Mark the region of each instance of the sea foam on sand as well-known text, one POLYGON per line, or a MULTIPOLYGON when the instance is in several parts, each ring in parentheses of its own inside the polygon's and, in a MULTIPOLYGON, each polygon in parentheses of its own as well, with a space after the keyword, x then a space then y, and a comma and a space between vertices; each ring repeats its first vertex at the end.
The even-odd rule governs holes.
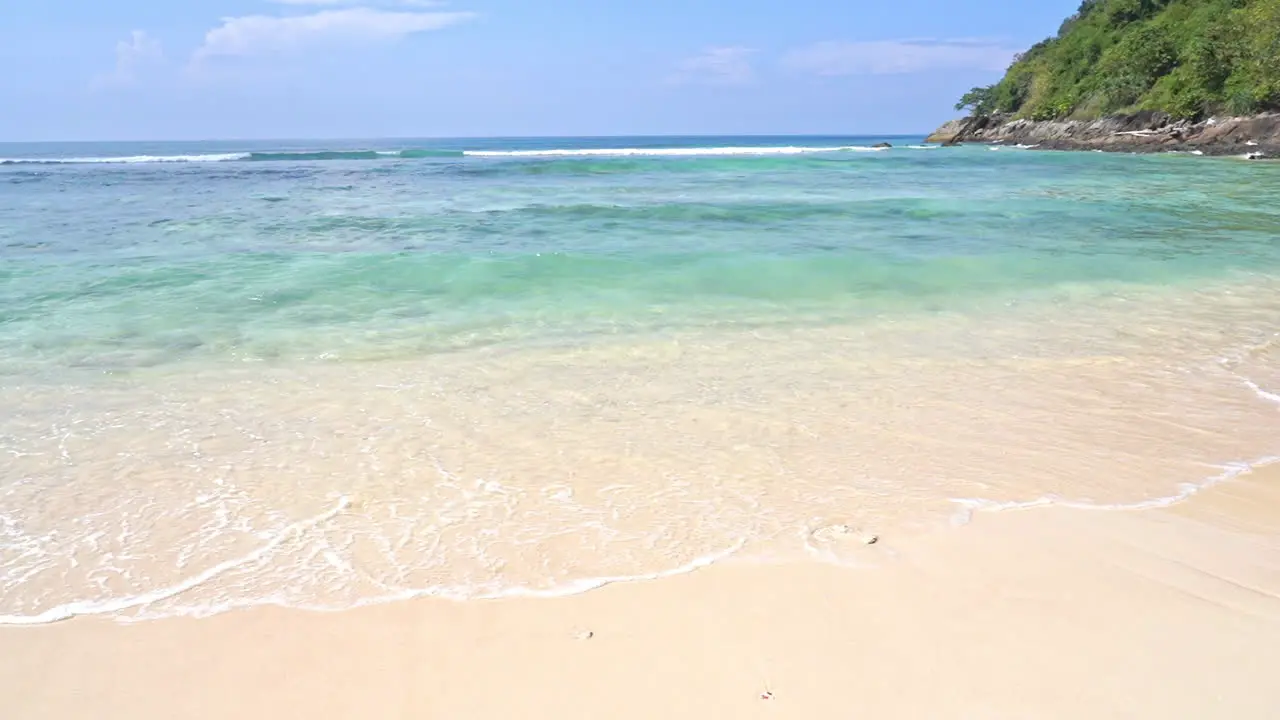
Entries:
POLYGON ((261 608, 200 620, 177 619, 122 626, 99 618, 1 631, 0 682, 8 717, 117 720, 309 717, 330 719, 399 717, 687 719, 714 717, 1042 718, 1123 717, 1272 719, 1280 696, 1280 470, 1272 466, 1219 485, 1171 508, 1109 513, 1047 508, 984 515, 967 528, 911 538, 882 538, 875 546, 899 556, 875 570, 860 572, 808 563, 722 565, 656 582, 614 586, 575 597, 459 603, 426 599, 332 614, 261 608))

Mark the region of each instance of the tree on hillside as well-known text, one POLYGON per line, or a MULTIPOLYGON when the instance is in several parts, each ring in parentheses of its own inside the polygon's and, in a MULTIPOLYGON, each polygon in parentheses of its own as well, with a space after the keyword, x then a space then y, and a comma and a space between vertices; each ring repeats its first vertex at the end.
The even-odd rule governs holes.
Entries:
POLYGON ((985 87, 975 87, 965 94, 955 106, 955 110, 969 110, 971 115, 979 117, 990 115, 995 109, 995 102, 994 85, 985 87))
POLYGON ((1008 112, 1035 119, 1074 117, 1086 118, 1142 110, 1160 110, 1178 117, 1198 117, 1212 113, 1248 114, 1280 107, 1280 0, 1084 0, 1077 12, 1062 23, 1057 36, 1037 44, 1016 60, 1001 81, 988 88, 975 88, 964 95, 957 106, 975 115, 1008 112))

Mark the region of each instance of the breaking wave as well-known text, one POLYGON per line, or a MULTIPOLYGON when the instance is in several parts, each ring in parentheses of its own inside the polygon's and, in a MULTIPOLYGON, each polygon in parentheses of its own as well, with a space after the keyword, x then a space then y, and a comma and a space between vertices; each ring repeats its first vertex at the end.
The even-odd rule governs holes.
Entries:
POLYGON ((116 157, 82 157, 60 158, 0 158, 0 165, 52 165, 75 164, 138 164, 171 163, 225 162, 249 159, 250 153, 222 153, 214 154, 161 156, 144 155, 116 157))
MULTIPOLYGON (((779 156, 815 154, 879 152, 890 148, 851 145, 826 147, 784 146, 681 147, 661 148, 575 148, 518 150, 445 150, 420 148, 397 150, 335 150, 214 153, 206 154, 112 156, 94 157, 0 158, 0 165, 150 164, 171 163, 272 162, 304 162, 358 160, 453 158, 469 157, 484 158, 662 157, 779 156)), ((931 149, 935 146, 911 145, 904 149, 931 149)))

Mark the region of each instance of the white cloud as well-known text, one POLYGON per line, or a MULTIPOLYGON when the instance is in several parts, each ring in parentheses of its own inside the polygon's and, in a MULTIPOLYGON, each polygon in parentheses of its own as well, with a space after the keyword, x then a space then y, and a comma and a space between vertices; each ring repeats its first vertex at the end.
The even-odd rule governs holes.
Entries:
POLYGON ((118 42, 115 49, 116 61, 114 70, 94 79, 93 85, 99 88, 128 86, 137 82, 140 74, 149 67, 162 63, 164 58, 161 44, 142 30, 133 30, 129 39, 118 42))
POLYGON ((783 65, 791 69, 826 76, 907 74, 932 70, 955 69, 998 71, 1006 69, 1017 51, 992 42, 979 40, 947 40, 913 39, 857 42, 822 42, 792 51, 783 58, 783 65))
POLYGON ((202 44, 195 52, 194 58, 198 60, 219 56, 250 56, 294 52, 318 45, 357 44, 397 39, 412 34, 440 29, 472 19, 476 14, 468 12, 412 12, 379 10, 365 7, 325 10, 308 15, 281 17, 259 15, 224 18, 220 26, 208 31, 202 44))
POLYGON ((755 75, 751 60, 756 51, 750 48, 738 47, 713 47, 705 50, 700 54, 682 61, 670 80, 675 84, 747 85, 754 81, 755 75))

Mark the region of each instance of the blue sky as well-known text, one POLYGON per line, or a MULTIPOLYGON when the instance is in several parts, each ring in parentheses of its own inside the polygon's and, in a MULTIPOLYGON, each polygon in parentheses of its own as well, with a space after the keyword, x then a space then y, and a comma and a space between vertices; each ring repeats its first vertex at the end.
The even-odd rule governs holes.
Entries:
POLYGON ((965 89, 997 79, 1012 54, 1053 33, 1080 0, 976 0, 962 5, 938 0, 899 0, 889 3, 854 0, 593 0, 111 0, 14 1, 6 6, 0 26, 0 141, 123 139, 448 137, 453 136, 684 134, 858 134, 923 132, 955 114, 950 107, 965 89))

